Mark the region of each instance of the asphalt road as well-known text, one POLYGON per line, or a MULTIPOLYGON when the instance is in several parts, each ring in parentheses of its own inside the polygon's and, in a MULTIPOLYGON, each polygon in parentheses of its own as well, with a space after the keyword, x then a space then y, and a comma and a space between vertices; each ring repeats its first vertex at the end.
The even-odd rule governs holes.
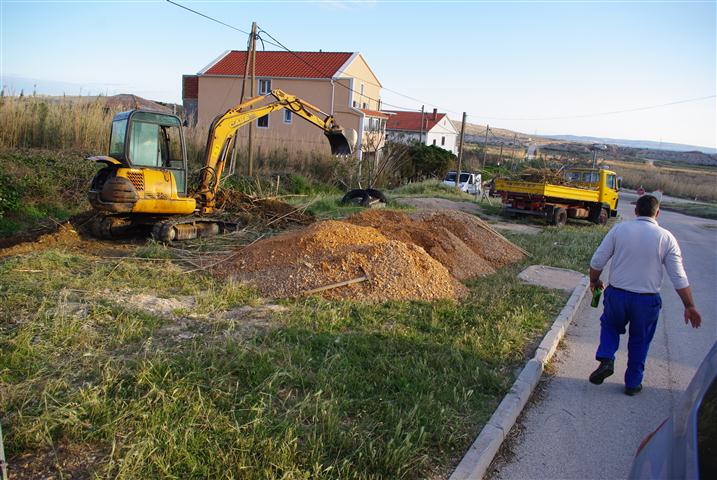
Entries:
MULTIPOLYGON (((591 308, 587 296, 565 338, 565 348, 558 352, 555 375, 548 383, 542 398, 528 407, 520 423, 523 433, 510 445, 509 460, 497 465, 491 476, 498 479, 619 479, 628 475, 634 454, 640 442, 668 416, 710 347, 717 339, 717 222, 665 211, 658 216, 658 222, 673 233, 679 242, 697 306, 703 318, 702 328, 694 329, 684 324, 682 305, 665 273, 662 291, 663 307, 647 361, 642 393, 632 398, 623 394, 623 379, 627 358, 627 337, 623 335, 616 360, 616 373, 599 386, 590 384, 586 379, 597 365, 594 356, 599 337, 599 319, 603 308, 591 308)), ((630 204, 637 196, 621 193, 620 212, 624 219, 634 218, 634 206, 630 204)))

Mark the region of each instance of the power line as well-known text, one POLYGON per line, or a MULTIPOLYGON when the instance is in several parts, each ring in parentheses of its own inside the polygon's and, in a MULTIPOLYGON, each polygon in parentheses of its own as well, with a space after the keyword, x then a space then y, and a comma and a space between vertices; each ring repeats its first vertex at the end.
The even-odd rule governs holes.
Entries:
POLYGON ((717 97, 716 94, 686 99, 659 104, 624 109, 611 111, 582 114, 560 116, 546 117, 492 117, 477 115, 473 115, 473 117, 490 120, 535 121, 545 120, 572 119, 594 117, 648 110, 674 105, 699 101, 705 100, 717 97))
MULTIPOLYGON (((294 56, 308 66, 312 68, 316 71, 327 76, 327 72, 322 70, 318 67, 309 62, 295 52, 284 45, 263 28, 260 28, 260 31, 266 34, 282 48, 294 56)), ((376 99, 361 93, 339 82, 340 83, 337 84, 353 93, 359 93, 361 96, 373 101, 377 104, 387 105, 396 108, 406 109, 406 107, 396 105, 384 102, 380 102, 380 99, 376 99)), ((370 82, 364 79, 357 77, 367 83, 384 88, 379 85, 370 82)))
MULTIPOLYGON (((304 59, 295 52, 291 50, 280 42, 264 29, 259 30, 275 41, 273 42, 264 39, 257 35, 257 37, 263 44, 265 43, 287 51, 304 63, 325 76, 327 73, 304 59)), ((247 35, 251 34, 234 26, 205 14, 193 9, 187 7, 171 0, 165 0, 169 3, 179 7, 209 20, 227 27, 247 35)), ((379 104, 379 100, 356 91, 345 85, 338 83, 341 87, 345 88, 353 93, 358 93, 362 96, 379 104)), ((388 103, 382 102, 383 105, 387 105, 396 108, 406 109, 406 107, 395 105, 388 103)), ((366 83, 383 88, 379 85, 361 78, 357 77, 366 83)), ((409 97, 398 92, 393 92, 403 96, 409 97)))
POLYGON ((247 35, 250 35, 250 33, 240 29, 231 25, 209 16, 197 11, 175 2, 171 0, 165 0, 169 3, 179 7, 193 13, 232 29, 247 35))
MULTIPOLYGON (((680 100, 665 103, 611 111, 582 114, 546 117, 495 117, 472 114, 468 116, 488 120, 511 121, 536 121, 570 119, 586 118, 618 114, 655 109, 674 105, 706 100, 717 97, 716 94, 680 100)), ((260 32, 264 33, 275 42, 266 40, 257 36, 262 42, 282 49, 290 53, 305 64, 324 75, 328 74, 284 45, 264 29, 260 27, 260 32)), ((442 108, 438 105, 431 102, 427 102, 362 78, 356 77, 366 83, 380 88, 408 99, 439 108, 446 113, 458 114, 457 111, 442 108)), ((170 0, 165 1, 207 19, 247 35, 251 35, 250 33, 207 15, 170 0)), ((340 86, 353 93, 357 93, 362 96, 379 104, 380 100, 361 93, 339 82, 340 86)), ((380 104, 402 110, 415 112, 419 110, 384 102, 380 104)))

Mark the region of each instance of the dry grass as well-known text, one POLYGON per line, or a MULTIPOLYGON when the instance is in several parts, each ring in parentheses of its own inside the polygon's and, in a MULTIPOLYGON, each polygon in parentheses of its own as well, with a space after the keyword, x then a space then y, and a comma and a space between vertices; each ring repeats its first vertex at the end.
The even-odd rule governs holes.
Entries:
MULTIPOLYGON (((59 150, 70 150, 87 154, 105 154, 108 150, 109 134, 113 116, 120 111, 121 107, 108 108, 104 97, 55 97, 33 96, 19 97, 5 96, 0 98, 0 149, 37 148, 59 150)), ((257 140, 254 173, 261 175, 290 172, 299 173, 322 181, 334 183, 346 175, 349 165, 329 155, 327 142, 319 144, 309 140, 287 143, 278 138, 271 137, 257 140)), ((202 164, 207 135, 207 128, 185 128, 185 137, 190 171, 198 171, 202 164)), ((246 140, 242 138, 237 160, 237 174, 247 174, 246 140)))
POLYGON ((101 97, 76 98, 32 96, 28 97, 0 97, 0 148, 38 148, 78 150, 90 152, 107 152, 109 137, 109 128, 113 115, 119 111, 107 108, 105 100, 101 97))
POLYGON ((661 190, 666 194, 679 197, 713 202, 717 201, 717 170, 691 169, 687 167, 677 168, 667 168, 635 163, 610 160, 605 163, 622 177, 624 186, 630 188, 637 188, 641 185, 648 191, 661 190))

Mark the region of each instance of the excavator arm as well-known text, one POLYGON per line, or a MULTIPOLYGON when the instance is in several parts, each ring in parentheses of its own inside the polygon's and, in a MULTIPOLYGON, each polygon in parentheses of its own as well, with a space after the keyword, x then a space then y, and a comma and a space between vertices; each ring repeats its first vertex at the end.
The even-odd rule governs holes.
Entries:
POLYGON ((276 110, 287 109, 323 130, 330 143, 332 155, 350 155, 356 143, 356 132, 352 130, 346 131, 335 122, 333 116, 323 113, 320 109, 297 97, 276 89, 267 94, 255 97, 230 109, 225 113, 215 118, 210 127, 199 187, 195 196, 202 213, 211 213, 215 206, 215 197, 229 156, 238 138, 238 132, 241 127, 276 110), (257 107, 253 106, 270 95, 276 100, 268 104, 257 107))

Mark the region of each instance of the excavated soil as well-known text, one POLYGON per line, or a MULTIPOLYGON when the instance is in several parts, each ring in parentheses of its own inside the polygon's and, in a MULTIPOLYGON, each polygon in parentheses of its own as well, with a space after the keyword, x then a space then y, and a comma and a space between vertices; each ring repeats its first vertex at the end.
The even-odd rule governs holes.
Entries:
POLYGON ((462 212, 443 210, 423 211, 412 214, 411 218, 436 226, 443 226, 459 238, 479 257, 494 269, 502 268, 523 258, 523 254, 518 247, 501 235, 496 232, 485 222, 474 216, 462 212))
POLYGON ((523 255, 516 246, 503 237, 492 232, 488 224, 473 215, 458 211, 442 210, 429 210, 408 215, 397 212, 363 211, 346 219, 352 223, 373 227, 389 238, 411 243, 419 246, 447 268, 453 276, 460 280, 465 280, 495 273, 497 269, 521 259, 523 255))
POLYGON ((422 212, 413 216, 391 211, 367 210, 342 221, 327 221, 316 223, 302 230, 285 233, 248 246, 236 256, 233 263, 221 265, 217 273, 241 281, 253 283, 264 296, 272 298, 301 296, 314 289, 366 276, 368 280, 323 291, 319 294, 326 298, 372 301, 418 299, 426 300, 462 298, 468 290, 458 281, 494 273, 497 268, 522 258, 520 251, 506 239, 487 230, 484 223, 475 217, 461 212, 443 211, 422 212))
POLYGON ((0 239, 0 259, 20 255, 24 255, 41 250, 60 247, 67 250, 84 252, 102 256, 124 256, 128 255, 141 244, 134 239, 128 239, 112 241, 97 240, 91 237, 89 231, 89 221, 96 215, 92 210, 73 216, 69 221, 54 224, 49 227, 44 227, 32 232, 26 232, 13 236, 0 239))

